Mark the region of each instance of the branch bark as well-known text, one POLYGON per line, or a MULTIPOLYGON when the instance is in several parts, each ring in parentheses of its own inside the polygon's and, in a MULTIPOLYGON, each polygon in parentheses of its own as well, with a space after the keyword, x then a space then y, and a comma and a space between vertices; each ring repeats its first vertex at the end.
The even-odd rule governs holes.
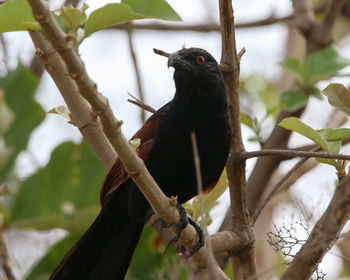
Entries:
POLYGON ((242 250, 232 255, 231 258, 235 279, 257 279, 256 271, 254 235, 250 219, 246 198, 245 160, 240 159, 239 154, 245 149, 242 140, 240 122, 239 80, 240 64, 236 49, 233 9, 231 0, 219 0, 220 17, 222 44, 222 49, 221 64, 227 66, 227 71, 223 72, 223 76, 225 82, 229 100, 229 107, 231 123, 234 134, 231 145, 231 149, 226 167, 229 184, 232 216, 231 221, 232 222, 230 230, 234 231, 240 235, 242 239, 242 250))
POLYGON ((272 156, 277 156, 285 158, 303 157, 306 158, 314 157, 315 158, 326 158, 333 159, 346 160, 350 160, 350 155, 342 154, 332 154, 323 152, 303 151, 296 150, 292 150, 286 149, 288 150, 270 149, 262 149, 264 150, 248 152, 244 151, 240 152, 240 157, 245 160, 251 158, 255 157, 272 156))
POLYGON ((98 158, 106 170, 110 169, 116 159, 117 156, 113 148, 106 137, 103 133, 100 123, 95 113, 93 113, 90 106, 84 98, 80 95, 78 87, 73 80, 67 77, 67 69, 65 63, 49 42, 39 33, 31 31, 29 33, 36 48, 36 53, 39 58, 54 81, 61 93, 72 115, 73 123, 80 131, 83 136, 92 148, 98 158))

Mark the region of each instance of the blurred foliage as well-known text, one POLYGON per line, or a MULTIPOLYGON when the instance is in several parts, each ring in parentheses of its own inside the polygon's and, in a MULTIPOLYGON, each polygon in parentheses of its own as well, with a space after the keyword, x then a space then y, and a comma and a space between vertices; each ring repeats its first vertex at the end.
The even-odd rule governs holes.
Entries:
POLYGON ((25 149, 30 136, 34 128, 38 126, 43 121, 45 114, 42 108, 34 99, 34 94, 38 85, 38 81, 31 72, 21 65, 20 65, 13 71, 8 73, 6 77, 0 79, 0 88, 5 94, 5 102, 14 115, 12 116, 9 115, 5 124, 11 121, 11 125, 7 127, 6 131, 3 135, 3 138, 6 144, 11 150, 11 154, 6 163, 0 171, 0 175, 1 181, 12 169, 15 159, 21 151, 25 149))
POLYGON ((249 141, 262 143, 266 138, 274 125, 277 117, 281 109, 281 106, 279 96, 271 82, 255 76, 247 77, 242 79, 240 84, 241 100, 241 112, 240 114, 241 122, 248 127, 254 132, 255 136, 248 139, 249 141))
POLYGON ((307 103, 310 95, 320 99, 322 98, 321 92, 316 85, 320 81, 329 79, 331 75, 335 74, 338 71, 349 65, 350 61, 342 56, 331 46, 309 54, 303 61, 295 58, 287 58, 285 62, 281 64, 283 68, 295 75, 297 79, 298 89, 286 91, 281 95, 281 103, 287 111, 294 112, 304 107, 307 103))

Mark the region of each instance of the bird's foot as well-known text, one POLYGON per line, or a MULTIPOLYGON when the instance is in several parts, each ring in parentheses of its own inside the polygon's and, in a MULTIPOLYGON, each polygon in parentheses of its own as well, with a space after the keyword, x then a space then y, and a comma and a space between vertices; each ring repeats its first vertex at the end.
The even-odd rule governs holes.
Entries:
POLYGON ((198 224, 190 218, 188 218, 188 222, 194 227, 197 232, 199 238, 197 244, 193 247, 189 253, 187 253, 186 248, 182 245, 181 244, 181 249, 182 253, 185 258, 189 258, 191 257, 199 251, 204 245, 204 236, 203 232, 198 224))
MULTIPOLYGON (((182 244, 181 247, 181 251, 184 257, 188 258, 192 256, 197 252, 198 252, 200 248, 204 246, 204 236, 202 231, 200 227, 197 223, 187 216, 186 210, 180 205, 182 204, 177 203, 176 206, 180 215, 180 219, 176 230, 177 235, 169 242, 164 252, 164 254, 165 254, 170 245, 178 241, 183 230, 184 229, 185 229, 188 224, 191 224, 196 230, 199 237, 199 239, 197 245, 191 249, 192 250, 188 253, 187 253, 185 248, 182 244)), ((163 221, 164 220, 159 219, 160 224, 162 228, 168 228, 173 224, 168 224, 163 221)))

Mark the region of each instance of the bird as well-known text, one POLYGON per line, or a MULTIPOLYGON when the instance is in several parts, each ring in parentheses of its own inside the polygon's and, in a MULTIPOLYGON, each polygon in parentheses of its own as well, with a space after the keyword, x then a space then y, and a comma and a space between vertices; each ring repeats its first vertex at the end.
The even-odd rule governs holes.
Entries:
MULTIPOLYGON (((177 196, 179 203, 184 203, 198 194, 191 136, 191 132, 195 132, 200 163, 203 189, 206 193, 215 186, 225 166, 228 156, 233 133, 230 125, 228 101, 224 81, 217 62, 213 56, 202 48, 183 48, 169 55, 167 65, 174 68, 175 93, 173 99, 151 115, 131 139, 141 139, 138 148, 138 155, 144 162, 149 172, 167 197, 177 196)), ((96 219, 77 243, 66 255, 50 276, 50 280, 92 280, 96 279, 111 280, 119 280, 124 279, 145 223, 152 213, 152 208, 141 192, 126 171, 118 157, 108 173, 104 182, 100 193, 101 209, 96 219)))

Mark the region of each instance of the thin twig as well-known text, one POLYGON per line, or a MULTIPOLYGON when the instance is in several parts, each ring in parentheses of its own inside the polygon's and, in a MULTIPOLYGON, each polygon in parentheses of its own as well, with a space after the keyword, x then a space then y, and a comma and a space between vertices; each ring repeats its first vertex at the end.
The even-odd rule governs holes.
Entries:
POLYGON ((170 55, 170 53, 163 51, 159 49, 153 48, 154 53, 155 53, 162 56, 169 57, 170 55))
POLYGON ((243 47, 237 55, 239 61, 241 61, 242 56, 245 54, 246 50, 244 47, 243 47))
POLYGON ((255 157, 270 156, 277 156, 289 158, 300 157, 302 157, 311 158, 309 157, 322 158, 336 159, 343 160, 350 160, 350 155, 340 154, 332 154, 323 152, 303 151, 291 150, 269 149, 262 149, 264 150, 248 152, 247 151, 243 151, 240 153, 240 157, 245 160, 251 158, 255 157))
MULTIPOLYGON (((195 166, 195 170, 197 182, 198 197, 199 205, 199 216, 201 217, 202 221, 202 226, 204 233, 204 237, 208 236, 207 226, 206 221, 204 215, 203 188, 201 171, 200 166, 200 161, 197 143, 196 136, 194 131, 191 131, 191 138, 193 153, 193 157, 195 166)), ((209 272, 211 273, 212 279, 215 279, 215 270, 214 266, 215 260, 213 254, 211 243, 210 239, 207 239, 207 245, 210 261, 210 267, 209 272)))
MULTIPOLYGON (((133 28, 136 30, 146 30, 169 31, 173 31, 175 32, 184 31, 207 32, 220 31, 220 25, 216 23, 204 24, 195 24, 197 25, 192 24, 188 25, 184 24, 179 24, 175 25, 159 23, 142 23, 144 24, 133 23, 133 28)), ((235 24, 235 28, 246 28, 261 27, 281 23, 289 24, 293 21, 294 15, 290 15, 282 17, 276 17, 273 14, 263 19, 249 22, 244 22, 235 24)), ((123 23, 118 25, 111 27, 111 29, 123 30, 127 29, 127 23, 123 23)))
MULTIPOLYGON (((141 79, 141 76, 138 65, 137 60, 136 54, 134 50, 132 38, 132 28, 131 24, 128 24, 129 28, 127 28, 128 39, 129 49, 132 59, 136 77, 137 84, 139 95, 139 99, 143 104, 144 102, 144 96, 141 79)), ((140 117, 143 124, 145 121, 146 116, 145 111, 143 107, 141 107, 141 113, 140 117)))
POLYGON ((127 101, 142 108, 147 111, 152 112, 150 113, 154 113, 157 111, 154 108, 146 104, 131 94, 129 93, 127 94, 133 98, 131 99, 127 99, 127 101))

